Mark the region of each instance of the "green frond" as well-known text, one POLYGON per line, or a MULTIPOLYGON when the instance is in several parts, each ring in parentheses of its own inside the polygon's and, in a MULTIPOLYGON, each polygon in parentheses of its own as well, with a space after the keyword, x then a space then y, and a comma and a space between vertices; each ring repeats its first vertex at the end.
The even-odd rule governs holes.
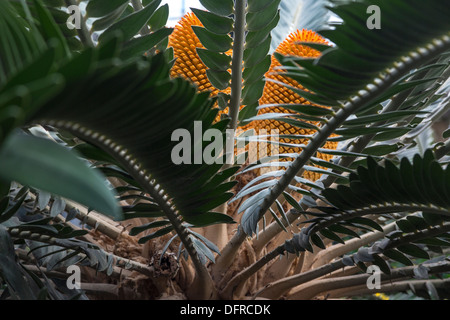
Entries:
MULTIPOLYGON (((421 216, 409 215, 395 222, 402 233, 416 233, 439 225, 449 220, 450 214, 448 167, 446 169, 435 160, 432 151, 428 150, 423 158, 416 155, 412 163, 406 158, 402 159, 400 166, 397 166, 390 161, 384 160, 384 167, 371 158, 368 159, 368 167, 358 167, 357 172, 350 174, 348 185, 339 185, 335 188, 327 188, 321 192, 325 202, 330 204, 330 207, 316 206, 311 207, 319 211, 303 212, 314 217, 310 220, 311 224, 302 230, 303 237, 307 237, 301 244, 306 245, 312 235, 318 232, 323 236, 334 241, 343 242, 342 238, 336 234, 358 237, 354 230, 363 226, 382 231, 381 225, 374 220, 363 217, 372 215, 385 216, 422 212, 421 216), (353 227, 352 231, 344 226, 353 227)), ((424 243, 423 241, 437 245, 438 241, 429 240, 423 234, 419 242, 424 243)), ((298 250, 302 251, 309 248, 297 244, 293 246, 298 250)))
MULTIPOLYGON (((373 118, 362 118, 360 125, 354 125, 360 118, 351 118, 365 108, 371 108, 404 92, 409 92, 422 85, 433 83, 439 87, 442 83, 442 77, 448 68, 448 61, 443 61, 443 54, 450 49, 449 24, 445 17, 449 10, 439 2, 434 6, 417 1, 405 8, 403 1, 387 1, 381 0, 376 3, 383 13, 383 24, 381 29, 369 29, 362 17, 368 16, 366 10, 371 3, 362 0, 347 3, 336 1, 330 9, 343 19, 342 23, 332 30, 326 30, 319 32, 336 45, 323 50, 321 57, 314 59, 276 55, 289 76, 301 83, 309 91, 296 89, 295 92, 311 102, 332 107, 333 114, 323 116, 323 125, 274 185, 261 191, 248 200, 253 205, 246 208, 243 218, 242 228, 246 234, 250 235, 255 232, 256 223, 299 173, 306 169, 307 162, 313 157, 316 151, 327 152, 322 146, 325 141, 338 141, 368 136, 375 141, 387 141, 407 134, 415 127, 421 108, 410 108, 411 115, 397 113, 391 114, 408 120, 404 123, 397 123, 386 121, 386 113, 374 114, 373 118), (437 74, 427 73, 419 79, 409 80, 408 75, 422 67, 424 71, 437 70, 437 74), (427 17, 419 26, 415 21, 425 13, 427 17), (396 17, 398 11, 404 11, 405 15, 400 22, 396 17), (339 136, 332 137, 333 133, 339 136)), ((303 121, 289 120, 291 124, 303 128, 303 121)), ((275 112, 272 117, 280 117, 275 112)), ((334 178, 342 177, 339 173, 334 178)), ((309 117, 303 116, 306 121, 309 117)))
POLYGON ((390 161, 385 160, 384 167, 371 158, 368 159, 368 167, 358 167, 357 172, 349 175, 349 186, 341 186, 337 189, 328 188, 321 193, 335 207, 345 211, 352 210, 365 210, 376 212, 378 208, 382 212, 397 212, 402 205, 412 208, 416 206, 427 212, 426 206, 431 211, 446 213, 450 208, 448 184, 448 168, 444 169, 434 158, 432 151, 428 150, 423 158, 416 155, 412 163, 406 158, 402 159, 398 167, 390 161))
MULTIPOLYGON (((207 93, 199 94, 189 82, 181 79, 170 79, 169 70, 171 65, 163 54, 135 59, 123 58, 131 62, 120 61, 122 39, 105 35, 97 48, 88 48, 77 54, 58 54, 65 45, 65 39, 58 36, 57 27, 45 7, 39 6, 47 18, 49 30, 59 38, 29 65, 37 71, 31 74, 22 69, 13 74, 11 83, 3 86, 0 91, 2 112, 15 105, 17 118, 14 126, 1 125, 5 138, 14 127, 38 124, 68 132, 108 153, 104 160, 114 159, 113 164, 102 168, 103 172, 118 175, 147 192, 156 210, 150 211, 151 216, 164 214, 171 223, 169 227, 158 230, 154 237, 175 230, 195 264, 197 270, 205 279, 206 273, 199 259, 204 256, 211 256, 196 237, 188 236, 184 222, 196 227, 219 223, 233 223, 233 219, 227 215, 210 211, 230 199, 232 195, 229 191, 234 183, 224 183, 238 168, 231 168, 226 171, 219 171, 225 160, 218 154, 213 155, 214 164, 206 164, 191 157, 187 163, 175 164, 172 158, 172 152, 178 143, 172 135, 177 128, 188 134, 187 149, 203 152, 209 143, 203 141, 203 133, 209 129, 216 129, 220 134, 221 143, 225 141, 226 121, 213 124, 217 111, 211 108, 214 102, 207 93), (42 60, 48 62, 41 67, 36 64, 42 60), (48 60, 56 56, 60 59, 48 60), (195 128, 196 122, 201 128, 195 128), (43 78, 49 81, 37 80, 43 78), (28 99, 21 98, 28 95, 28 99)), ((89 203, 89 199, 103 200, 91 188, 105 192, 106 186, 100 189, 98 183, 91 186, 82 171, 73 170, 75 181, 85 181, 85 185, 71 185, 84 191, 78 199, 73 191, 63 194, 95 209, 107 211, 100 206, 103 202, 89 203)), ((127 36, 142 28, 141 23, 146 24, 150 15, 145 8, 133 15, 128 16, 117 22, 121 27, 126 24, 129 28, 127 36)), ((56 168, 69 168, 76 157, 62 146, 52 144, 53 149, 59 147, 70 154, 72 161, 59 161, 59 167, 53 167, 53 177, 57 180, 60 176, 56 168)), ((45 190, 49 183, 46 179, 39 179, 44 185, 38 184, 45 190)), ((6 177, 14 180, 14 170, 6 177)), ((127 212, 128 216, 137 209, 133 207, 127 212)), ((152 1, 151 5, 156 9, 158 1, 152 1)), ((101 155, 94 150, 94 157, 101 155)), ((51 188, 52 192, 64 191, 51 188)), ((48 156, 55 155, 54 149, 48 156)), ((30 175, 25 175, 30 183, 30 175)), ((111 198, 113 193, 107 191, 111 198)))

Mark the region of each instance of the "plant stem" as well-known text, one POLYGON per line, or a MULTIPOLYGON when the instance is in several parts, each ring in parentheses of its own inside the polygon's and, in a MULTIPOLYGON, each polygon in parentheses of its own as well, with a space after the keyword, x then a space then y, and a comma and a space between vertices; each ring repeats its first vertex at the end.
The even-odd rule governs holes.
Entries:
POLYGON ((278 299, 282 295, 288 290, 294 287, 318 278, 337 270, 345 267, 342 259, 333 262, 322 266, 318 268, 299 274, 288 277, 282 279, 269 284, 259 292, 256 295, 261 297, 278 299))
MULTIPOLYGON (((395 111, 399 108, 413 90, 414 89, 410 89, 400 93, 392 98, 392 99, 383 111, 383 113, 395 111)), ((352 144, 348 152, 361 153, 369 144, 372 140, 375 134, 365 135, 356 139, 352 144)), ((338 165, 345 167, 349 167, 356 159, 353 157, 343 157, 339 160, 338 165)), ((329 187, 336 181, 337 177, 333 175, 329 175, 322 181, 325 188, 329 187)), ((373 127, 380 126, 384 125, 387 121, 380 121, 373 124, 373 127)), ((333 169, 332 172, 341 174, 342 172, 337 170, 333 169)))
MULTIPOLYGON (((277 236, 283 230, 277 222, 273 222, 264 229, 266 230, 261 231, 257 237, 253 241, 253 246, 256 253, 258 254, 262 251, 266 244, 277 236)), ((297 211, 293 210, 290 210, 286 213, 286 217, 290 226, 295 220, 299 219, 299 215, 297 211)), ((287 227, 289 227, 284 219, 280 222, 287 227)))
MULTIPOLYGON (((80 14, 80 26, 79 30, 77 27, 78 36, 79 34, 80 39, 84 46, 89 47, 94 47, 94 43, 93 42, 88 28, 86 24, 84 17, 80 14)), ((78 6, 78 5, 77 1, 73 0, 65 0, 67 6, 78 6)))
POLYGON ((436 158, 439 159, 443 157, 449 153, 450 153, 450 139, 446 141, 444 145, 438 148, 435 152, 436 158))
MULTIPOLYGON (((317 256, 319 266, 324 265, 326 261, 330 261, 335 257, 339 256, 356 249, 371 242, 378 240, 384 237, 386 233, 395 230, 396 223, 392 223, 383 228, 385 232, 371 232, 366 234, 359 239, 353 239, 349 241, 344 245, 339 244, 331 247, 332 248, 321 252, 325 253, 317 256)), ((246 280, 260 269, 264 265, 281 254, 284 254, 284 245, 280 245, 276 249, 262 257, 262 258, 252 265, 240 272, 229 281, 226 287, 222 291, 223 298, 230 298, 235 287, 240 283, 246 280)), ((289 280, 286 284, 283 279, 278 281, 286 286, 286 287, 275 285, 275 281, 271 287, 271 298, 276 299, 284 293, 285 288, 289 288, 289 280)))
MULTIPOLYGON (((391 293, 404 292, 409 290, 414 289, 414 291, 424 290, 428 290, 427 284, 431 284, 437 289, 441 288, 445 290, 450 284, 450 279, 443 279, 445 280, 437 279, 428 279, 426 280, 409 280, 401 281, 390 283, 387 282, 382 284, 381 288, 376 290, 378 294, 379 293, 391 293)), ((369 289, 366 284, 359 287, 353 287, 335 290, 330 293, 330 298, 348 297, 355 296, 369 295, 374 293, 374 289, 369 289)))
MULTIPOLYGON (((135 11, 139 11, 143 9, 144 8, 140 0, 131 0, 131 3, 135 11)), ((146 35, 150 33, 150 29, 149 29, 148 25, 146 25, 140 30, 140 34, 143 36, 146 35)))
POLYGON ((232 278, 221 292, 220 294, 222 298, 227 299, 232 299, 234 291, 238 285, 245 281, 267 263, 278 256, 284 253, 284 246, 280 246, 275 249, 260 259, 255 263, 237 274, 232 278))
POLYGON ((231 121, 229 127, 231 129, 236 130, 241 102, 242 88, 242 69, 245 38, 245 15, 247 0, 235 0, 235 8, 234 31, 232 64, 231 75, 231 96, 229 110, 229 114, 231 121))
MULTIPOLYGON (((226 145, 230 144, 234 145, 234 139, 238 121, 239 112, 241 104, 242 88, 242 77, 243 58, 245 39, 245 13, 247 4, 247 0, 235 0, 234 19, 234 31, 233 48, 231 74, 231 96, 229 106, 229 116, 231 120, 229 125, 229 129, 232 129, 234 133, 231 136, 227 135, 227 141, 226 145)), ((205 236, 214 243, 221 249, 225 247, 228 241, 227 229, 227 225, 216 225, 210 227, 205 230, 205 236)), ((228 205, 224 204, 215 210, 217 211, 226 214, 228 205)), ((224 167, 225 168, 229 167, 228 163, 224 167)))
POLYGON ((369 232, 363 235, 359 238, 354 238, 348 241, 344 244, 336 244, 332 246, 328 249, 320 252, 315 259, 311 267, 306 266, 307 270, 317 265, 318 266, 322 265, 336 258, 354 250, 357 250, 361 247, 367 245, 383 238, 390 232, 394 231, 397 223, 393 222, 383 227, 383 232, 379 231, 373 232, 369 232))
MULTIPOLYGON (((258 296, 262 296, 271 299, 276 299, 283 295, 287 290, 323 276, 344 267, 343 259, 342 258, 333 262, 308 271, 306 272, 281 279, 270 284, 257 293, 258 296)), ((410 243, 429 238, 434 237, 447 232, 450 230, 450 224, 444 224, 444 225, 416 233, 408 234, 392 241, 382 250, 387 250, 392 249, 407 243, 410 243)), ((344 250, 341 252, 348 252, 354 248, 348 246, 348 250, 344 250)), ((384 233, 379 232, 378 234, 383 234, 389 231, 385 226, 384 233)), ((367 237, 372 239, 371 235, 367 233, 367 237)), ((347 245, 342 247, 347 249, 347 245)), ((355 239, 355 241, 359 241, 359 239, 355 239)))
POLYGON ((89 294, 93 295, 97 295, 100 297, 109 299, 114 300, 119 298, 119 285, 115 284, 99 283, 82 283, 80 284, 81 290, 82 290, 89 294))
POLYGON ((136 11, 142 10, 143 8, 143 6, 140 0, 131 0, 131 3, 133 7, 135 10, 136 11))
POLYGON ((143 176, 136 174, 135 178, 146 190, 163 211, 175 230, 193 262, 197 275, 192 286, 192 296, 189 298, 196 299, 209 299, 214 291, 214 286, 210 275, 204 264, 203 265, 198 256, 197 251, 194 247, 193 243, 186 229, 183 225, 175 208, 168 203, 161 195, 161 191, 154 185, 152 181, 148 180, 143 176))
MULTIPOLYGON (((312 283, 299 288, 288 297, 289 299, 298 300, 312 299, 319 294, 326 292, 326 291, 355 286, 365 284, 370 274, 359 274, 357 275, 340 277, 338 278, 332 278, 320 279, 312 283)), ((398 268, 391 271, 391 274, 381 274, 381 281, 388 281, 392 282, 399 279, 414 276, 414 270, 417 266, 407 266, 409 267, 398 268)), ((437 273, 448 272, 450 269, 450 263, 444 263, 424 264, 430 274, 437 273)))
POLYGON ((63 199, 66 201, 66 206, 65 210, 68 211, 73 210, 77 210, 76 218, 80 220, 82 223, 87 225, 95 229, 104 234, 112 239, 117 240, 119 236, 123 235, 123 231, 109 223, 108 222, 108 218, 95 213, 96 212, 88 212, 87 209, 67 199, 63 199))

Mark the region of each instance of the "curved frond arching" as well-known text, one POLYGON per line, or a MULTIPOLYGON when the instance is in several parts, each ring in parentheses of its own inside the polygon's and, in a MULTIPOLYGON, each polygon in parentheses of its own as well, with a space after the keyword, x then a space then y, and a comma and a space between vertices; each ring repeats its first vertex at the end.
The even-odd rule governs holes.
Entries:
MULTIPOLYGON (((331 106, 336 112, 326 120, 326 124, 318 131, 276 184, 267 190, 263 190, 253 196, 259 200, 253 203, 253 212, 247 211, 247 215, 260 217, 245 220, 253 222, 242 225, 247 235, 255 232, 256 223, 286 188, 295 176, 303 169, 307 162, 323 144, 350 116, 375 100, 411 71, 446 51, 450 47, 449 27, 443 13, 449 8, 441 8, 439 3, 436 7, 419 5, 412 10, 408 11, 411 28, 407 28, 395 18, 396 10, 401 10, 403 4, 384 1, 379 2, 383 15, 384 27, 380 30, 370 30, 361 20, 369 3, 364 1, 349 4, 337 2, 332 10, 343 18, 343 24, 330 31, 320 32, 337 46, 325 50, 320 57, 314 60, 276 54, 284 68, 296 68, 297 77, 293 77, 309 91, 295 90, 296 93, 314 103, 331 106), (418 27, 413 21, 424 13, 420 9, 429 10, 429 18, 420 27, 421 33, 413 31, 418 27), (404 41, 393 43, 385 33, 403 35, 404 41), (354 34, 365 41, 356 42, 348 40, 347 34, 354 34), (368 43, 377 43, 377 49, 371 47, 368 43), (375 60, 375 49, 377 51, 378 60, 375 60), (385 49, 389 47, 389 54, 385 49), (423 32, 422 28, 429 31, 423 32), (266 194, 261 197, 261 192, 266 194), (359 84, 355 83, 356 78, 359 84)), ((402 127, 388 130, 404 130, 402 127)))
MULTIPOLYGON (((215 206, 207 204, 215 201, 213 194, 205 193, 194 196, 196 190, 188 187, 194 184, 200 187, 214 177, 205 173, 211 172, 208 165, 195 162, 191 156, 186 163, 178 165, 171 160, 173 147, 183 141, 170 140, 175 129, 185 130, 189 134, 187 146, 193 150, 195 145, 202 136, 194 136, 194 126, 196 121, 202 133, 210 127, 223 132, 225 128, 224 123, 220 122, 212 126, 216 111, 211 109, 213 101, 208 98, 208 94, 197 94, 189 83, 180 79, 170 80, 166 74, 168 66, 161 54, 147 62, 147 67, 143 69, 136 65, 125 65, 123 70, 106 78, 95 72, 89 76, 89 89, 81 83, 78 92, 93 91, 99 100, 95 99, 79 100, 80 105, 72 98, 77 95, 75 82, 70 88, 71 94, 62 93, 54 98, 46 107, 41 109, 32 117, 33 121, 64 128, 92 143, 103 147, 124 166, 135 179, 153 186, 155 193, 167 193, 168 197, 167 201, 175 201, 177 209, 183 214, 187 222, 193 222, 195 217, 201 214, 205 214, 215 206), (86 113, 91 110, 89 117, 80 117, 80 108, 85 108, 86 113), (114 86, 120 89, 117 96, 111 96, 110 91, 114 86), (149 127, 148 136, 140 134, 142 126, 149 127), (133 102, 131 103, 127 96, 133 92, 133 102), (171 120, 170 127, 165 124, 169 116, 171 120), (115 121, 113 117, 120 117, 122 121, 115 121), (79 108, 71 108, 76 102, 79 108), (211 199, 202 201, 202 206, 199 206, 201 199, 211 199), (97 101, 103 101, 100 106, 97 101)), ((214 166, 219 169, 222 164, 219 160, 214 166)), ((198 219, 194 223, 201 223, 198 219)), ((219 179, 217 183, 224 181, 219 179)))
MULTIPOLYGON (((358 167, 357 171, 349 175, 349 185, 339 185, 335 188, 327 188, 321 192, 325 202, 331 206, 317 206, 312 208, 320 210, 317 214, 308 212, 309 215, 315 216, 308 227, 302 231, 307 238, 318 232, 327 237, 332 236, 334 240, 343 241, 334 232, 348 234, 342 227, 346 225, 355 227, 356 225, 369 223, 369 219, 362 220, 361 217, 373 215, 384 215, 415 212, 423 212, 424 225, 428 223, 434 224, 443 220, 448 220, 450 215, 449 188, 449 167, 445 168, 436 161, 431 150, 427 150, 424 157, 415 156, 413 161, 403 158, 399 166, 386 160, 382 166, 373 159, 368 157, 368 167, 358 167)), ((403 231, 407 232, 417 229, 412 225, 412 230, 408 228, 408 221, 413 221, 417 224, 416 218, 408 216, 404 222, 400 221, 396 222, 403 231)), ((380 229, 373 220, 369 227, 380 229)))

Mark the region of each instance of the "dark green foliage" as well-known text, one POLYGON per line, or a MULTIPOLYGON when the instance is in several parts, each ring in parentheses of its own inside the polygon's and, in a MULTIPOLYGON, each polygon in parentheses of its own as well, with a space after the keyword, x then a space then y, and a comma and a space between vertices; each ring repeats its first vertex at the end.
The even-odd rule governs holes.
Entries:
MULTIPOLYGON (((265 84, 263 77, 270 65, 271 30, 280 22, 279 0, 247 0, 243 22, 236 19, 235 1, 229 0, 200 0, 206 10, 193 10, 205 27, 193 27, 205 48, 197 53, 208 68, 207 75, 214 87, 223 90, 234 84, 241 88, 239 105, 244 105, 238 120, 278 120, 313 133, 305 135, 287 135, 306 141, 300 154, 283 154, 289 161, 273 162, 271 156, 250 164, 242 173, 261 168, 279 167, 274 171, 258 176, 234 196, 230 191, 236 183, 233 179, 239 168, 221 164, 189 163, 173 164, 172 152, 179 141, 173 141, 172 134, 177 128, 195 138, 194 123, 201 124, 201 137, 207 129, 218 129, 223 142, 229 119, 214 123, 218 111, 211 109, 216 100, 222 110, 228 106, 233 94, 222 93, 212 100, 207 93, 198 93, 188 81, 170 78, 169 73, 173 60, 167 42, 172 29, 165 27, 170 9, 159 0, 131 1, 127 0, 83 1, 87 6, 81 17, 82 29, 69 29, 66 24, 71 14, 65 11, 69 1, 52 0, 0 1, 0 177, 0 298, 43 299, 86 298, 81 292, 67 292, 61 282, 34 271, 17 256, 19 247, 27 248, 39 267, 48 271, 74 264, 85 265, 110 275, 116 262, 115 257, 83 240, 87 232, 72 227, 65 222, 75 219, 79 213, 68 205, 62 196, 117 219, 148 218, 148 222, 129 230, 142 243, 170 234, 160 257, 179 239, 179 256, 191 257, 198 274, 209 260, 214 263, 220 248, 193 229, 219 223, 234 223, 233 218, 215 210, 228 201, 244 200, 236 211, 243 213, 239 229, 249 236, 260 232, 260 219, 270 217, 281 229, 290 233, 290 214, 305 215, 304 227, 275 251, 293 253, 325 249, 329 243, 345 246, 349 240, 360 240, 374 232, 393 230, 372 243, 362 245, 336 260, 342 266, 359 266, 364 272, 371 263, 387 274, 393 274, 398 264, 413 266, 415 278, 428 279, 430 270, 424 264, 449 247, 450 171, 446 158, 448 141, 440 142, 419 156, 414 150, 417 135, 445 111, 441 89, 449 69, 449 6, 438 0, 424 1, 378 0, 382 15, 382 30, 371 30, 366 27, 367 8, 373 1, 330 1, 331 10, 344 20, 333 29, 321 31, 335 46, 303 43, 322 52, 322 57, 314 59, 274 55, 283 66, 286 75, 299 82, 308 90, 292 89, 310 102, 331 108, 301 104, 279 105, 297 113, 256 115, 260 98, 265 84), (323 174, 321 181, 309 181, 300 175, 305 170, 323 174), (233 67, 229 52, 233 47, 244 56, 233 67), (323 148, 326 141, 341 141, 340 150, 330 150, 323 148), (335 156, 331 162, 320 159, 317 151, 335 156), (105 178, 116 178, 121 184, 113 186, 105 184, 105 178), (244 38, 236 42, 236 31, 244 29, 244 38), (299 192, 303 198, 298 202, 290 192, 299 192), (126 205, 118 206, 118 201, 127 201, 126 205)), ((204 151, 209 144, 198 137, 187 143, 192 150, 204 151)), ((434 299, 444 293, 429 282, 424 295, 434 299)), ((450 131, 444 129, 442 137, 447 140, 450 131)))
POLYGON ((342 186, 338 189, 326 189, 321 193, 329 202, 336 207, 343 210, 356 210, 371 207, 369 206, 387 207, 394 207, 398 205, 422 207, 444 212, 450 210, 450 198, 446 196, 441 196, 448 194, 446 182, 446 169, 435 160, 431 150, 427 150, 423 158, 416 155, 412 163, 407 159, 402 159, 399 167, 389 161, 385 161, 384 166, 377 164, 373 158, 368 158, 368 167, 358 167, 358 174, 351 174, 349 178, 349 186, 342 186), (432 176, 433 180, 427 178, 432 176))

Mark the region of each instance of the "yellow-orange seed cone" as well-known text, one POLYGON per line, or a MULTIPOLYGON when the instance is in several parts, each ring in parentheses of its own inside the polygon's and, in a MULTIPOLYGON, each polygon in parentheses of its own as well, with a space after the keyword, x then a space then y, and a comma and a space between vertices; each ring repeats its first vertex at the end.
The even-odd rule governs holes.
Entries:
MULTIPOLYGON (((310 47, 298 44, 298 42, 313 42, 327 44, 326 40, 316 33, 308 30, 297 31, 290 34, 287 39, 278 46, 276 52, 285 55, 316 58, 320 55, 319 51, 315 50, 310 47)), ((269 104, 312 104, 310 102, 286 87, 278 83, 268 80, 266 82, 263 94, 259 102, 260 105, 269 104)), ((260 120, 251 123, 257 133, 264 129, 269 132, 274 129, 278 129, 280 135, 292 134, 305 135, 309 135, 315 132, 310 129, 302 129, 280 121, 274 120, 260 120)), ((266 74, 266 78, 275 80, 290 86, 305 90, 298 82, 288 77, 278 74, 282 70, 276 69, 281 66, 276 58, 273 55, 270 70, 266 74)), ((258 114, 273 113, 288 113, 295 114, 296 112, 280 107, 268 107, 259 110, 258 114)), ((296 139, 280 138, 280 142, 286 143, 305 144, 309 142, 307 139, 296 139)), ((279 153, 298 153, 302 150, 298 148, 279 146, 279 153)), ((310 172, 305 172, 304 177, 313 181, 317 180, 321 174, 310 172)), ((336 149, 338 143, 332 142, 327 142, 323 148, 336 149)), ((329 161, 333 156, 319 153, 317 156, 322 159, 329 161)))
POLYGON ((210 90, 214 96, 220 91, 215 89, 209 81, 206 74, 207 67, 200 59, 197 53, 197 48, 204 48, 200 41, 192 29, 192 26, 202 26, 200 20, 192 13, 187 13, 178 23, 169 37, 169 47, 173 48, 176 60, 171 70, 171 76, 174 77, 180 76, 191 81, 197 85, 199 91, 203 91, 210 90))
MULTIPOLYGON (((200 20, 196 17, 194 13, 190 12, 183 17, 175 27, 173 32, 169 37, 169 47, 172 47, 174 51, 175 62, 171 70, 171 77, 182 77, 191 81, 197 85, 199 91, 210 91, 212 97, 216 96, 219 92, 230 93, 230 88, 223 90, 219 90, 212 85, 209 80, 206 73, 207 67, 201 60, 197 53, 197 48, 205 48, 202 44, 197 36, 193 31, 192 26, 203 26, 200 20)), ((220 119, 221 114, 228 113, 228 108, 226 108, 218 114, 216 121, 220 119)), ((231 55, 231 50, 225 54, 231 55)))
MULTIPOLYGON (((197 53, 197 48, 204 48, 200 41, 192 29, 192 26, 203 26, 199 19, 192 13, 187 13, 179 22, 169 37, 169 47, 173 48, 176 60, 171 70, 171 77, 182 77, 191 81, 197 85, 199 91, 210 91, 212 96, 216 96, 219 92, 230 93, 230 88, 223 90, 216 89, 210 82, 206 73, 207 67, 201 60, 197 53)), ((319 56, 320 52, 309 47, 297 44, 297 42, 305 42, 328 43, 321 36, 312 31, 302 30, 293 33, 283 42, 279 46, 276 51, 284 55, 289 55, 314 58, 319 56)), ((312 104, 284 86, 267 80, 259 104, 312 104)), ((265 131, 269 135, 271 130, 277 129, 280 135, 287 134, 295 134, 306 135, 315 133, 311 130, 297 128, 286 123, 274 120, 266 120, 262 121, 256 121, 239 128, 242 132, 249 129, 255 129, 257 134, 265 131)), ((297 88, 304 89, 298 82, 288 77, 277 74, 280 70, 275 69, 281 65, 273 55, 271 65, 266 77, 297 88)), ((281 107, 269 107, 260 110, 258 114, 273 112, 282 113, 296 113, 281 107)), ((280 146, 278 153, 299 153, 301 149, 280 146)), ((279 141, 300 144, 308 144, 308 139, 291 139, 283 138, 279 141)), ((321 174, 306 172, 305 177, 313 181, 319 178, 321 174)), ((336 149, 338 143, 327 142, 323 148, 336 149)), ((318 157, 328 161, 332 156, 318 153, 318 157)), ((228 107, 218 114, 216 121, 220 119, 221 114, 228 113, 228 107)), ((250 153, 259 152, 251 149, 250 153)), ((232 55, 231 49, 227 54, 232 55)))

